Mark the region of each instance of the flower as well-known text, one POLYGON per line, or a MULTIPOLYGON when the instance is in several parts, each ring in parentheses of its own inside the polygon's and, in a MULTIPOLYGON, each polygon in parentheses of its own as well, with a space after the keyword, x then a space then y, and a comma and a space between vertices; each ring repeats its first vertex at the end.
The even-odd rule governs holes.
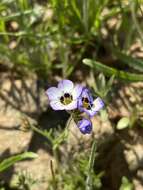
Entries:
POLYGON ((77 126, 81 132, 81 133, 86 134, 90 134, 92 130, 92 124, 90 120, 83 118, 82 120, 78 121, 77 126))
POLYGON ((46 93, 48 97, 50 102, 50 106, 55 110, 72 110, 77 108, 78 99, 81 94, 82 90, 83 87, 80 85, 76 85, 74 86, 73 82, 69 80, 63 80, 58 83, 58 87, 51 87, 48 89, 47 89, 46 93))
POLYGON ((99 97, 94 100, 93 99, 93 98, 90 92, 87 88, 84 88, 79 99, 78 103, 78 107, 81 112, 85 112, 91 117, 93 117, 99 110, 103 108, 104 104, 104 103, 100 97, 99 99, 99 97))

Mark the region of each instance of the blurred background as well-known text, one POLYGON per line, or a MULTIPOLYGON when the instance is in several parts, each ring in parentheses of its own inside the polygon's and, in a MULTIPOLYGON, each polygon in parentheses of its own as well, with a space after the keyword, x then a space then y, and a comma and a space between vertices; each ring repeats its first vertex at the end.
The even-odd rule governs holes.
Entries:
POLYGON ((1 0, 0 3, 0 190, 56 190, 94 190, 98 189, 109 190, 143 190, 143 71, 143 0, 107 0, 1 0), (69 115, 63 111, 53 111, 48 105, 48 100, 45 94, 45 90, 49 87, 55 85, 63 78, 70 79, 76 83, 80 83, 88 86, 91 90, 94 97, 100 96, 104 101, 106 106, 99 114, 92 119, 93 125, 93 132, 90 136, 81 134, 73 121, 69 119, 69 115), (94 153, 94 163, 90 172, 90 186, 87 187, 86 180, 89 175, 89 160, 92 143, 96 140, 96 147, 94 153), (68 124, 68 128, 64 129, 68 124))

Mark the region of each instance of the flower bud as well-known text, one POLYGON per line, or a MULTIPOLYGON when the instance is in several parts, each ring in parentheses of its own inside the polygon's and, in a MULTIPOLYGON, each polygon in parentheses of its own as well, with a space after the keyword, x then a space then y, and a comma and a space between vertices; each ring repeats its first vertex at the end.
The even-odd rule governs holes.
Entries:
POLYGON ((92 130, 92 124, 90 120, 83 118, 82 120, 78 121, 77 126, 81 132, 81 133, 86 134, 90 134, 92 130))

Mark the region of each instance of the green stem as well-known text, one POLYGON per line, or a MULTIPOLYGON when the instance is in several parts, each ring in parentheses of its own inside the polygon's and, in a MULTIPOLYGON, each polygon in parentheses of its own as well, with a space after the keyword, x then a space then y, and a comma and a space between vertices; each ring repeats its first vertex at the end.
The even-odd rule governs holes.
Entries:
POLYGON ((51 159, 50 163, 50 167, 52 176, 54 189, 57 189, 57 185, 56 181, 55 172, 53 167, 53 163, 51 159))
POLYGON ((39 129, 37 128, 39 127, 35 127, 35 126, 30 124, 30 128, 34 131, 48 139, 48 142, 49 140, 52 145, 52 141, 49 136, 46 135, 45 132, 39 129))
POLYGON ((66 131, 69 127, 73 118, 73 117, 72 113, 69 114, 71 114, 66 124, 66 129, 65 129, 66 131))
POLYGON ((92 180, 92 174, 94 163, 96 151, 96 141, 94 141, 92 145, 91 152, 89 160, 89 163, 87 172, 88 174, 86 180, 86 190, 92 190, 93 189, 92 185, 93 187, 92 180))

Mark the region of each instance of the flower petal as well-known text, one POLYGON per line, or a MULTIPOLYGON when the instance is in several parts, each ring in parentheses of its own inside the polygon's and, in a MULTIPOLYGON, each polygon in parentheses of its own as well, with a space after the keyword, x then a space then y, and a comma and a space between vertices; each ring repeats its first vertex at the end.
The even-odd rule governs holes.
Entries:
POLYGON ((89 115, 91 117, 93 117, 96 113, 97 115, 97 111, 91 110, 93 109, 87 110, 89 109, 84 109, 84 112, 86 112, 88 116, 89 115))
POLYGON ((87 97, 89 92, 89 90, 85 87, 84 87, 82 92, 82 96, 85 97, 87 97))
MULTIPOLYGON (((97 112, 101 110, 104 106, 104 103, 101 98, 100 99, 99 97, 95 99, 93 103, 93 107, 92 105, 91 109, 85 109, 84 107, 83 111, 87 113, 90 117, 93 117, 96 113, 97 115, 97 112)), ((79 109, 82 110, 82 108, 79 109)))
POLYGON ((55 102, 54 100, 50 102, 50 107, 51 105, 52 109, 57 110, 64 110, 65 108, 63 104, 59 101, 56 100, 55 102))
POLYGON ((73 90, 74 86, 73 82, 69 80, 63 80, 58 83, 58 87, 60 90, 61 91, 65 92, 63 93, 70 92, 73 90))
POLYGON ((104 103, 100 97, 99 97, 95 99, 93 103, 92 110, 96 112, 98 112, 100 110, 104 107, 104 103))
POLYGON ((79 97, 81 95, 83 88, 81 85, 76 85, 73 90, 72 93, 73 99, 75 99, 79 97))
POLYGON ((77 108, 77 100, 73 100, 70 104, 66 105, 65 106, 65 110, 73 110, 77 108))
POLYGON ((78 108, 82 113, 84 111, 83 104, 81 96, 78 100, 78 108))
POLYGON ((89 90, 90 89, 84 88, 82 92, 82 95, 81 96, 85 98, 89 98, 88 99, 90 102, 91 104, 93 102, 93 98, 89 90))
POLYGON ((58 100, 62 95, 61 91, 57 88, 55 87, 49 87, 51 88, 47 89, 46 93, 50 101, 54 100, 58 100))
MULTIPOLYGON (((84 108, 83 105, 82 98, 87 98, 89 102, 89 105, 92 105, 93 103, 93 98, 90 92, 87 88, 83 88, 80 98, 78 100, 78 109, 82 112, 86 112, 90 117, 90 113, 91 111, 91 110, 84 108)), ((95 113, 91 113, 93 116, 94 114, 95 113)))

